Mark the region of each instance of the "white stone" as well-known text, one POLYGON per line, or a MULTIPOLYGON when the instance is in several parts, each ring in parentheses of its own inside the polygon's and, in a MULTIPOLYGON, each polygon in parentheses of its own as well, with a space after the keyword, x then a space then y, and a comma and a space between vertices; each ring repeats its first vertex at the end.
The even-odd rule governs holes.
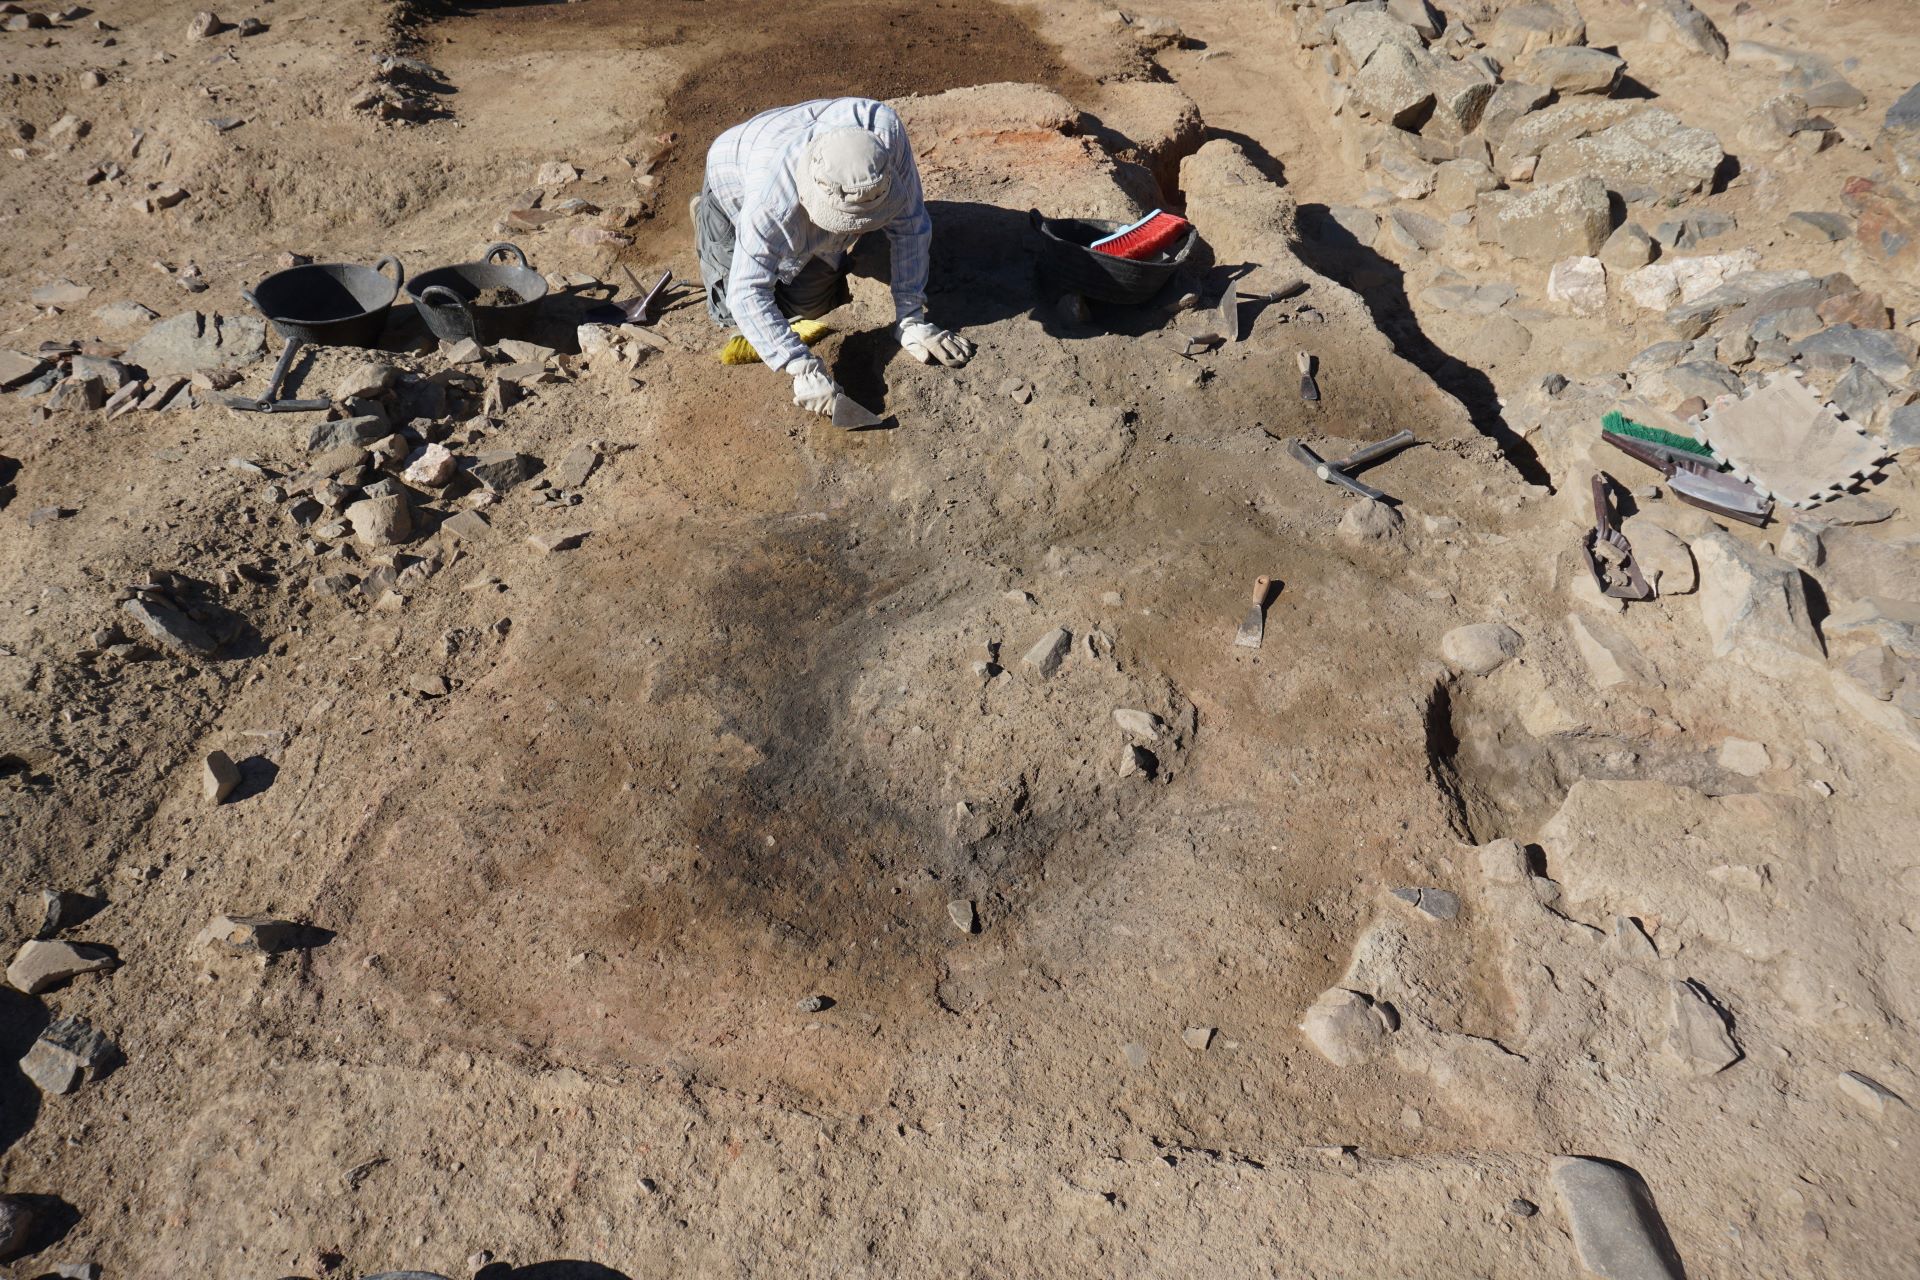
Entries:
POLYGON ((1523 639, 1513 628, 1503 623, 1488 622, 1465 625, 1449 631, 1442 638, 1441 646, 1443 658, 1456 669, 1476 675, 1486 675, 1499 667, 1523 647, 1523 639))
POLYGON ((1607 300, 1607 277, 1605 267, 1598 257, 1577 256, 1564 259, 1554 264, 1550 271, 1547 289, 1548 300, 1565 304, 1575 315, 1595 315, 1605 312, 1607 300))
POLYGON ((1571 612, 1566 619, 1568 631, 1588 670, 1589 678, 1596 689, 1605 690, 1638 679, 1647 679, 1650 674, 1645 661, 1636 648, 1609 620, 1571 612))
POLYGON ((432 488, 442 487, 452 479, 456 469, 456 456, 441 444, 430 443, 415 451, 410 457, 402 476, 407 483, 432 488))
POLYGON ((1332 988, 1322 994, 1306 1012, 1299 1028, 1318 1051, 1336 1066, 1347 1067, 1357 1065, 1379 1055, 1394 1029, 1387 1012, 1366 995, 1341 988, 1332 988))
POLYGON ((1765 773, 1771 766, 1770 756, 1763 743, 1735 737, 1730 737, 1723 740, 1717 759, 1722 768, 1745 777, 1757 777, 1765 773))
POLYGON ((1759 268, 1760 252, 1749 248, 1721 254, 1702 255, 1688 258, 1668 258, 1628 273, 1622 280, 1623 291, 1642 309, 1665 311, 1679 302, 1689 302, 1717 288, 1735 275, 1759 268))

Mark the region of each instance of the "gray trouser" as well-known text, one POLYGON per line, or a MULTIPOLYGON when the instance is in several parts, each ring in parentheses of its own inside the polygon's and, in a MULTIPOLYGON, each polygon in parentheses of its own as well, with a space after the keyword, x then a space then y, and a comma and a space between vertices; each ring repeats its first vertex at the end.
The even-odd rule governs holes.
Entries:
MULTIPOLYGON (((890 244, 883 230, 863 234, 850 248, 837 267, 818 259, 810 260, 790 283, 776 283, 774 294, 777 307, 788 318, 815 319, 852 300, 847 277, 854 275, 891 282, 890 244)), ((716 324, 731 328, 735 322, 725 298, 736 238, 733 222, 704 189, 693 209, 696 246, 709 313, 716 324)))

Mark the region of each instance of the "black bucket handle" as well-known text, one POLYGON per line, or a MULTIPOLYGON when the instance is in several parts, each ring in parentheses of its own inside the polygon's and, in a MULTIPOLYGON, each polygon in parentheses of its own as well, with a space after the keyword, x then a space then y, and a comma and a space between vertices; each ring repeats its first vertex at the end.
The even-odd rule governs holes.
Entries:
POLYGON ((491 263, 504 253, 511 254, 517 261, 519 267, 523 269, 531 269, 527 256, 519 246, 509 242, 497 242, 489 246, 483 257, 482 262, 491 263))
POLYGON ((449 287, 441 285, 430 285, 418 293, 416 302, 438 309, 449 308, 459 315, 464 323, 465 336, 477 338, 477 330, 473 313, 467 301, 449 287))
POLYGON ((396 294, 405 281, 405 272, 401 262, 395 255, 384 255, 377 260, 372 269, 377 273, 384 274, 384 270, 387 266, 392 265, 396 294))

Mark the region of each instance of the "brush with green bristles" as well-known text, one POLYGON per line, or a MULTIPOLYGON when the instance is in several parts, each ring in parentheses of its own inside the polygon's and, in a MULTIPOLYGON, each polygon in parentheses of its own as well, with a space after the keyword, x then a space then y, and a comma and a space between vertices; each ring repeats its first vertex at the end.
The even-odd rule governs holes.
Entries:
POLYGON ((1648 426, 1627 418, 1618 409, 1607 413, 1603 418, 1603 429, 1614 434, 1638 439, 1712 459, 1714 455, 1708 445, 1692 438, 1659 428, 1648 426))

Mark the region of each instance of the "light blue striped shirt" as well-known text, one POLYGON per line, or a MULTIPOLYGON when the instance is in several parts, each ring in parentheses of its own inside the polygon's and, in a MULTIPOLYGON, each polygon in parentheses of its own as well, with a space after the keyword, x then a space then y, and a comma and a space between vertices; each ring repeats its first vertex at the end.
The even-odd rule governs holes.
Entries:
POLYGON ((736 240, 728 281, 727 304, 746 338, 769 366, 779 371, 808 353, 774 303, 775 282, 790 282, 811 258, 837 266, 859 235, 823 231, 809 219, 798 197, 797 169, 806 146, 816 134, 851 126, 867 129, 887 144, 890 193, 878 210, 879 226, 890 238, 892 286, 897 321, 924 316, 931 226, 912 150, 903 123, 889 106, 867 98, 824 99, 767 111, 719 135, 708 152, 705 179, 707 192, 734 223, 736 240))

